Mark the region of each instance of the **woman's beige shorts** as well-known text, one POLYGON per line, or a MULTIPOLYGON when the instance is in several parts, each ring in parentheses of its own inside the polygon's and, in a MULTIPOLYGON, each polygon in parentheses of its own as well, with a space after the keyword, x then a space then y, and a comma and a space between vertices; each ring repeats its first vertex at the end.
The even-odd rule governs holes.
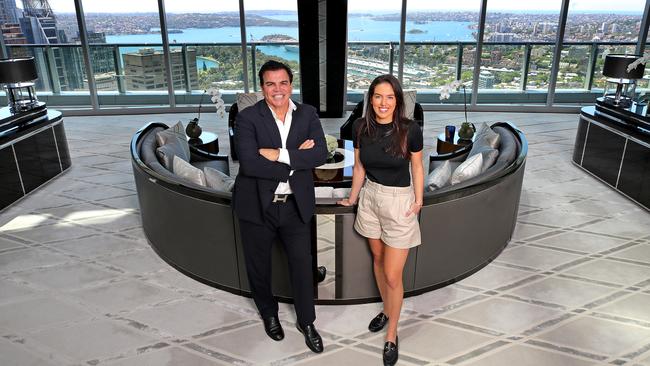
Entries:
POLYGON ((354 227, 357 232, 367 238, 380 239, 386 244, 394 248, 407 249, 421 244, 421 233, 416 213, 405 216, 414 201, 414 195, 412 187, 396 187, 386 186, 367 180, 360 191, 357 214, 354 227))

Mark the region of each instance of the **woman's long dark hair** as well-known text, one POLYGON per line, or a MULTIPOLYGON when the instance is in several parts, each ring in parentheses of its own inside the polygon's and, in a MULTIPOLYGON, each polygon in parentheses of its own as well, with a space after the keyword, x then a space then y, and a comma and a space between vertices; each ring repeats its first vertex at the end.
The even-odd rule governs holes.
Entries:
POLYGON ((376 120, 376 114, 372 105, 372 100, 376 86, 383 83, 387 83, 392 87, 396 100, 396 105, 393 114, 393 122, 391 130, 384 136, 392 140, 387 149, 387 152, 394 156, 406 158, 410 156, 407 145, 407 138, 410 120, 406 118, 405 114, 404 99, 404 94, 398 79, 391 75, 380 75, 374 79, 370 85, 367 95, 368 99, 365 106, 365 113, 364 122, 360 124, 357 134, 357 144, 362 136, 369 136, 373 138, 382 136, 376 136, 378 124, 376 120))

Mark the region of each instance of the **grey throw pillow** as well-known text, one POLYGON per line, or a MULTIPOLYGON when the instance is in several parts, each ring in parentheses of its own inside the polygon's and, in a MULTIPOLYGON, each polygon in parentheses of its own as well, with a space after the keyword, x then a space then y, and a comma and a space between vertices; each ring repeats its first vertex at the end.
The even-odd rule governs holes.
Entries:
POLYGON ((480 150, 481 151, 486 147, 496 149, 499 147, 500 139, 500 135, 492 130, 486 123, 482 123, 477 130, 472 147, 467 157, 477 154, 480 150))
POLYGON ((481 173, 485 172, 488 169, 495 163, 499 155, 499 150, 487 147, 483 147, 474 155, 482 154, 482 159, 483 165, 482 163, 481 173))
POLYGON ((448 159, 443 164, 434 169, 428 176, 426 182, 426 190, 433 191, 441 188, 448 184, 452 173, 451 165, 448 159))
POLYGON ((179 120, 179 122, 165 130, 156 133, 156 140, 159 147, 169 144, 173 144, 178 145, 178 149, 183 151, 181 152, 183 153, 175 154, 186 161, 190 161, 190 149, 186 137, 182 123, 179 120))
POLYGON ((208 187, 221 191, 232 192, 235 183, 235 179, 224 173, 216 169, 209 167, 205 167, 204 172, 206 183, 208 187))
POLYGON ((204 174, 201 170, 193 166, 189 163, 185 161, 177 156, 174 156, 173 161, 173 173, 184 179, 188 180, 197 185, 206 186, 206 182, 204 174))
POLYGON ((241 111, 255 104, 259 101, 265 98, 264 97, 262 92, 257 92, 253 93, 237 93, 236 96, 238 111, 241 111))
POLYGON ((483 154, 476 154, 470 157, 469 157, 462 163, 458 167, 451 175, 451 184, 454 185, 465 181, 477 176, 481 173, 483 162, 483 154))
POLYGON ((165 168, 171 172, 173 172, 173 162, 175 156, 179 156, 179 158, 183 159, 184 152, 179 144, 168 144, 160 146, 156 150, 156 155, 159 161, 165 168))

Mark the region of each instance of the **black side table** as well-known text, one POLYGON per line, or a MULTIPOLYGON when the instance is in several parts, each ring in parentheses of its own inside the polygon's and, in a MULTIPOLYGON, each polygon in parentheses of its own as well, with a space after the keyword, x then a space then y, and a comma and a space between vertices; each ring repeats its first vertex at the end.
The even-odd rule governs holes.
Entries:
POLYGON ((437 136, 437 140, 436 151, 439 154, 453 153, 454 152, 465 146, 472 144, 474 137, 470 140, 460 139, 456 131, 454 135, 453 141, 447 141, 445 138, 445 133, 442 133, 437 136))
POLYGON ((203 131, 198 138, 192 138, 188 139, 189 145, 196 147, 196 148, 206 152, 215 154, 219 153, 219 149, 218 136, 217 134, 211 132, 203 131))

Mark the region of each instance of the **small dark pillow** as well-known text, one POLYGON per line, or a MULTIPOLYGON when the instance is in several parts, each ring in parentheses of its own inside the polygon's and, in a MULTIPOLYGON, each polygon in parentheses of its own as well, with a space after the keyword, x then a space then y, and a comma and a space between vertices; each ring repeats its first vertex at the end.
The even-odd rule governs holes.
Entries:
POLYGON ((156 140, 159 147, 170 143, 179 144, 179 147, 183 150, 183 154, 177 155, 181 158, 186 161, 190 161, 190 151, 189 147, 182 123, 179 120, 179 122, 165 130, 156 133, 156 140))

